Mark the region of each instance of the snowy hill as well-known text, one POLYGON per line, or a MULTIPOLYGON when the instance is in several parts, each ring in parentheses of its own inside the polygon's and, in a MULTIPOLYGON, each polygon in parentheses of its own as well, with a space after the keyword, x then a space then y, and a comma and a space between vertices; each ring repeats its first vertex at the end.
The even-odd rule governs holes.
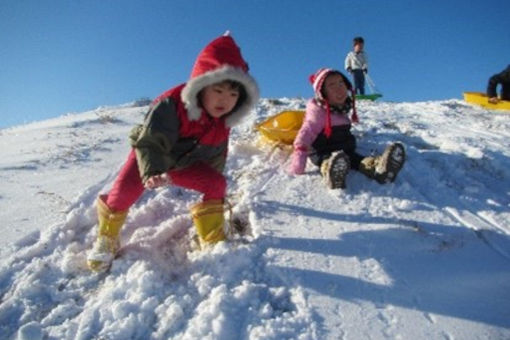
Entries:
POLYGON ((92 275, 85 267, 85 254, 95 238, 95 197, 109 188, 129 150, 127 135, 131 127, 142 120, 147 107, 129 106, 104 108, 32 124, 0 130, 0 210, 1 230, 0 293, 0 339, 23 339, 510 339, 510 116, 472 107, 459 100, 416 103, 359 102, 360 123, 354 129, 361 153, 381 152, 388 143, 398 140, 406 145, 408 161, 394 184, 382 186, 353 171, 348 176, 346 190, 328 190, 310 163, 304 176, 291 177, 282 170, 288 161, 288 149, 273 148, 260 142, 252 124, 283 109, 304 108, 304 99, 262 99, 248 122, 233 131, 227 168, 230 200, 235 203, 234 212, 248 217, 252 233, 248 243, 222 243, 205 252, 189 252, 188 231, 191 226, 188 207, 200 197, 195 193, 172 187, 147 192, 131 210, 121 236, 123 246, 108 275, 92 275))

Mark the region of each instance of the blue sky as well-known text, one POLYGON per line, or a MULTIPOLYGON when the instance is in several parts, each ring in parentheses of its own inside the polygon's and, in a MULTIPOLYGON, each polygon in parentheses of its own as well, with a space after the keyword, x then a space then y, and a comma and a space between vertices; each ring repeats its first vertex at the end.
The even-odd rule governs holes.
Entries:
POLYGON ((0 128, 61 115, 70 112, 80 112, 104 105, 117 105, 145 97, 153 98, 168 88, 187 80, 195 58, 204 45, 228 29, 239 44, 264 97, 309 97, 313 93, 307 77, 320 67, 343 68, 344 57, 352 47, 352 37, 364 36, 370 61, 370 74, 387 101, 417 101, 461 98, 463 91, 484 91, 489 76, 502 70, 510 63, 510 2, 506 0, 496 1, 448 1, 444 0, 416 1, 289 1, 181 0, 175 1, 85 0, 69 1, 7 0, 0 3, 0 128))

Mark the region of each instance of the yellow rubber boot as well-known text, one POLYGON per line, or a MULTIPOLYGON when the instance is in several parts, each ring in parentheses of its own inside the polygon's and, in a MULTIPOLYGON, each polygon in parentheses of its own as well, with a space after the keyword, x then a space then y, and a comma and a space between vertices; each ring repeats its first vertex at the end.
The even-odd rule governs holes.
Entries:
POLYGON ((222 200, 209 200, 197 204, 191 207, 191 212, 193 221, 202 244, 212 244, 226 239, 224 229, 224 205, 222 200))
POLYGON ((106 205, 105 201, 106 195, 102 195, 97 200, 98 228, 98 235, 93 247, 87 257, 87 261, 88 267, 93 271, 100 272, 109 268, 119 247, 119 236, 121 228, 125 221, 127 216, 127 211, 114 212, 106 205))

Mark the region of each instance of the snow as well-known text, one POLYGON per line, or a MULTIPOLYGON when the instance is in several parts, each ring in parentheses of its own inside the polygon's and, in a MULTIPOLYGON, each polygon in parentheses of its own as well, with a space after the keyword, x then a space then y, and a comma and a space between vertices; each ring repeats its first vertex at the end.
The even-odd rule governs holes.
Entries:
POLYGON ((127 135, 132 126, 142 120, 147 107, 131 105, 104 107, 88 112, 71 114, 51 120, 0 130, 0 212, 1 230, 0 291, 0 334, 2 339, 486 339, 510 339, 510 115, 470 106, 459 100, 412 103, 358 102, 361 123, 354 128, 360 152, 367 154, 381 152, 391 141, 400 141, 406 146, 407 162, 394 184, 380 185, 355 172, 349 173, 346 190, 328 190, 314 167, 310 163, 304 176, 290 176, 283 170, 289 159, 289 148, 274 148, 260 140, 252 125, 283 109, 303 109, 306 100, 298 98, 262 99, 245 124, 233 130, 227 167, 230 200, 235 214, 249 220, 251 232, 246 241, 223 242, 203 251, 190 251, 189 232, 192 228, 188 208, 201 197, 196 193, 172 187, 147 192, 131 210, 121 236, 122 247, 108 274, 90 274, 85 265, 85 256, 95 237, 95 198, 109 189, 129 150, 127 135))

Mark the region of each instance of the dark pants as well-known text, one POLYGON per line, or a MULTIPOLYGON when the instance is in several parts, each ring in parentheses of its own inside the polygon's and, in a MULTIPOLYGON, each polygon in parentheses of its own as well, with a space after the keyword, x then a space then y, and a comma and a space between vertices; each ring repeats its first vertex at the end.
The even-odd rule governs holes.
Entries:
POLYGON ((489 83, 487 89, 487 95, 490 97, 497 97, 497 87, 499 83, 501 86, 501 99, 506 100, 510 100, 510 64, 505 70, 499 73, 494 75, 489 79, 489 83))
POLYGON ((363 70, 359 69, 352 70, 353 74, 354 84, 355 93, 358 94, 364 95, 365 93, 365 76, 363 70))
POLYGON ((322 132, 317 138, 312 145, 312 149, 309 155, 311 162, 317 166, 320 167, 323 161, 329 158, 333 152, 343 150, 349 158, 352 170, 358 170, 361 162, 364 157, 356 152, 356 140, 350 131, 350 126, 333 126, 331 135, 328 139, 322 132))

